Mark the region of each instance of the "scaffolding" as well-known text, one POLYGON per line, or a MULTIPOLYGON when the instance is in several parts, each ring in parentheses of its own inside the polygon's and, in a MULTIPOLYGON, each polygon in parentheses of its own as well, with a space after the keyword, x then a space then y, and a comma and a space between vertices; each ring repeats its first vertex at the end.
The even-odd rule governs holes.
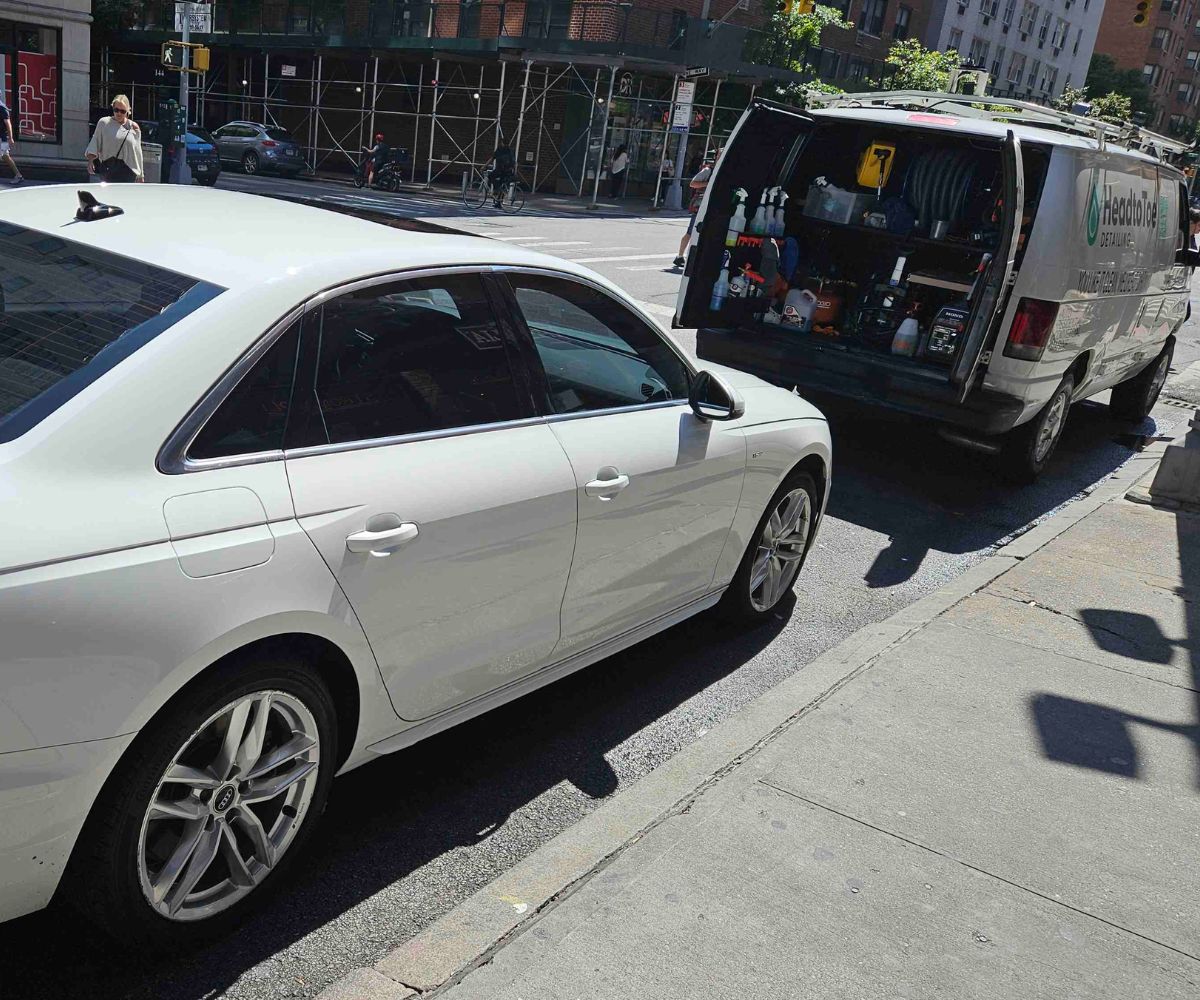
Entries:
MULTIPOLYGON (((651 68, 624 66, 618 59, 575 60, 536 56, 471 60, 434 54, 421 58, 322 50, 290 54, 214 47, 211 67, 193 90, 188 120, 210 129, 232 120, 254 120, 288 130, 305 148, 309 165, 319 172, 351 172, 375 134, 382 133, 390 146, 408 149, 403 171, 412 184, 458 184, 479 174, 503 139, 513 150, 520 179, 532 190, 596 198, 614 151, 624 145, 630 159, 621 194, 658 197, 661 181, 686 172, 726 139, 754 92, 751 86, 714 77, 698 81, 688 162, 674 164, 669 130, 677 79, 651 68)), ((102 47, 93 77, 97 107, 106 107, 113 93, 127 92, 143 117, 154 117, 158 101, 173 93, 173 83, 157 65, 157 53, 102 47)))

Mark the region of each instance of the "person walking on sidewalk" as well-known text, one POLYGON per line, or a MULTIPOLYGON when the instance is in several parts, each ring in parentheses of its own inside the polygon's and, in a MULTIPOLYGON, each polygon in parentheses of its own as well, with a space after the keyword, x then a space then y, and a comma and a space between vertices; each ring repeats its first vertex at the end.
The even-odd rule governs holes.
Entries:
POLYGON ((111 107, 112 114, 102 118, 98 121, 86 151, 88 172, 107 182, 144 182, 140 129, 131 120, 131 106, 127 95, 119 94, 113 99, 111 107))
POLYGON ((703 195, 722 150, 719 148, 711 161, 705 161, 690 181, 689 186, 691 195, 688 208, 691 215, 687 229, 680 242, 677 256, 673 262, 673 267, 680 268, 686 265, 686 249, 696 223, 696 217, 703 195))
POLYGON ((609 174, 610 184, 610 197, 615 199, 621 196, 623 184, 625 179, 629 159, 626 145, 622 144, 617 149, 611 161, 609 174))
POLYGON ((12 185, 19 185, 24 179, 11 153, 11 148, 15 141, 10 110, 0 98, 0 161, 4 162, 13 172, 12 185))

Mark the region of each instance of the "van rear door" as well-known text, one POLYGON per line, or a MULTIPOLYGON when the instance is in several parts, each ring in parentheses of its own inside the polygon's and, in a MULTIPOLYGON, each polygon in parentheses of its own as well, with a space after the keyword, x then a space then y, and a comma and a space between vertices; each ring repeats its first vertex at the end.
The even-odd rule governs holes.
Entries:
POLYGON ((1014 276, 1023 218, 1025 187, 1020 139, 1010 130, 1007 134, 1002 151, 1003 202, 1004 214, 997 254, 989 266, 985 284, 975 309, 966 344, 951 373, 951 381, 956 385, 959 403, 963 402, 970 390, 984 350, 996 344, 1014 276))
MULTIPOLYGON (((787 176, 815 122, 812 117, 800 111, 770 101, 756 100, 746 110, 730 136, 708 186, 697 216, 697 240, 690 250, 677 300, 674 327, 695 328, 712 324, 713 315, 708 309, 712 290, 710 281, 696 280, 697 276, 715 276, 719 273, 728 223, 733 209, 733 193, 739 187, 755 193, 772 186, 787 176)), ((755 206, 747 205, 747 213, 753 212, 755 206)))

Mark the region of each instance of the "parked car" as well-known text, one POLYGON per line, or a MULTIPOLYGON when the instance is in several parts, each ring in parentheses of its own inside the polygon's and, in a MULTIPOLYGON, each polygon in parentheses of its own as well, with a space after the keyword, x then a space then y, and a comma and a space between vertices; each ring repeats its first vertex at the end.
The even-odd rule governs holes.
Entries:
POLYGON ((1111 388, 1110 410, 1121 418, 1140 422, 1151 410, 1167 376, 1177 331, 1187 315, 1189 284, 1188 202, 1184 175, 1169 159, 1187 148, 1165 137, 1057 114, 1016 101, 981 107, 975 98, 882 93, 815 97, 807 112, 760 100, 751 104, 726 145, 701 207, 676 313, 679 325, 696 328, 699 357, 741 368, 782 385, 823 391, 927 417, 955 442, 998 453, 1011 477, 1027 481, 1041 472, 1054 453, 1072 403, 1111 388), (781 201, 780 192, 791 197, 775 214, 782 282, 771 295, 716 295, 746 268, 752 282, 768 255, 750 217, 755 205, 781 201))
MULTIPOLYGON (((200 185, 215 186, 221 172, 221 167, 214 137, 204 129, 194 124, 189 126, 186 136, 187 162, 193 177, 200 185)), ((165 142, 159 135, 160 129, 158 123, 152 121, 141 124, 144 141, 162 144, 165 149, 173 140, 168 135, 165 142)), ((164 155, 161 166, 163 183, 168 180, 171 166, 169 158, 164 155)))
POLYGON ((46 186, 5 195, 5 237, 0 249, 0 688, 0 921, 43 907, 55 892, 124 938, 169 946, 237 920, 265 883, 285 878, 324 808, 332 777, 536 689, 711 607, 751 625, 783 608, 826 508, 832 453, 824 417, 801 397, 731 369, 698 370, 630 299, 603 278, 563 260, 481 237, 407 233, 321 210, 230 192, 131 185, 98 193, 124 213, 64 227, 76 213, 75 188, 46 186))
POLYGON ((213 132, 221 161, 239 166, 245 174, 256 174, 266 170, 293 176, 306 168, 303 147, 284 129, 253 122, 235 121, 220 127, 213 132))

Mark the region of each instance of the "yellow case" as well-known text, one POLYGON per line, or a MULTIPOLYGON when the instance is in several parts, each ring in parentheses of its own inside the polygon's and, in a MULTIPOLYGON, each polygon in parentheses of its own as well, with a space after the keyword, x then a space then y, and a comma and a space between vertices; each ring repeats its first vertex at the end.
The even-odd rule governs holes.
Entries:
POLYGON ((860 159, 857 172, 857 181, 862 187, 877 188, 887 184, 895 159, 896 148, 894 144, 881 142, 873 142, 867 148, 860 159), (879 176, 880 160, 875 153, 885 150, 890 154, 883 162, 883 176, 881 181, 879 176))

